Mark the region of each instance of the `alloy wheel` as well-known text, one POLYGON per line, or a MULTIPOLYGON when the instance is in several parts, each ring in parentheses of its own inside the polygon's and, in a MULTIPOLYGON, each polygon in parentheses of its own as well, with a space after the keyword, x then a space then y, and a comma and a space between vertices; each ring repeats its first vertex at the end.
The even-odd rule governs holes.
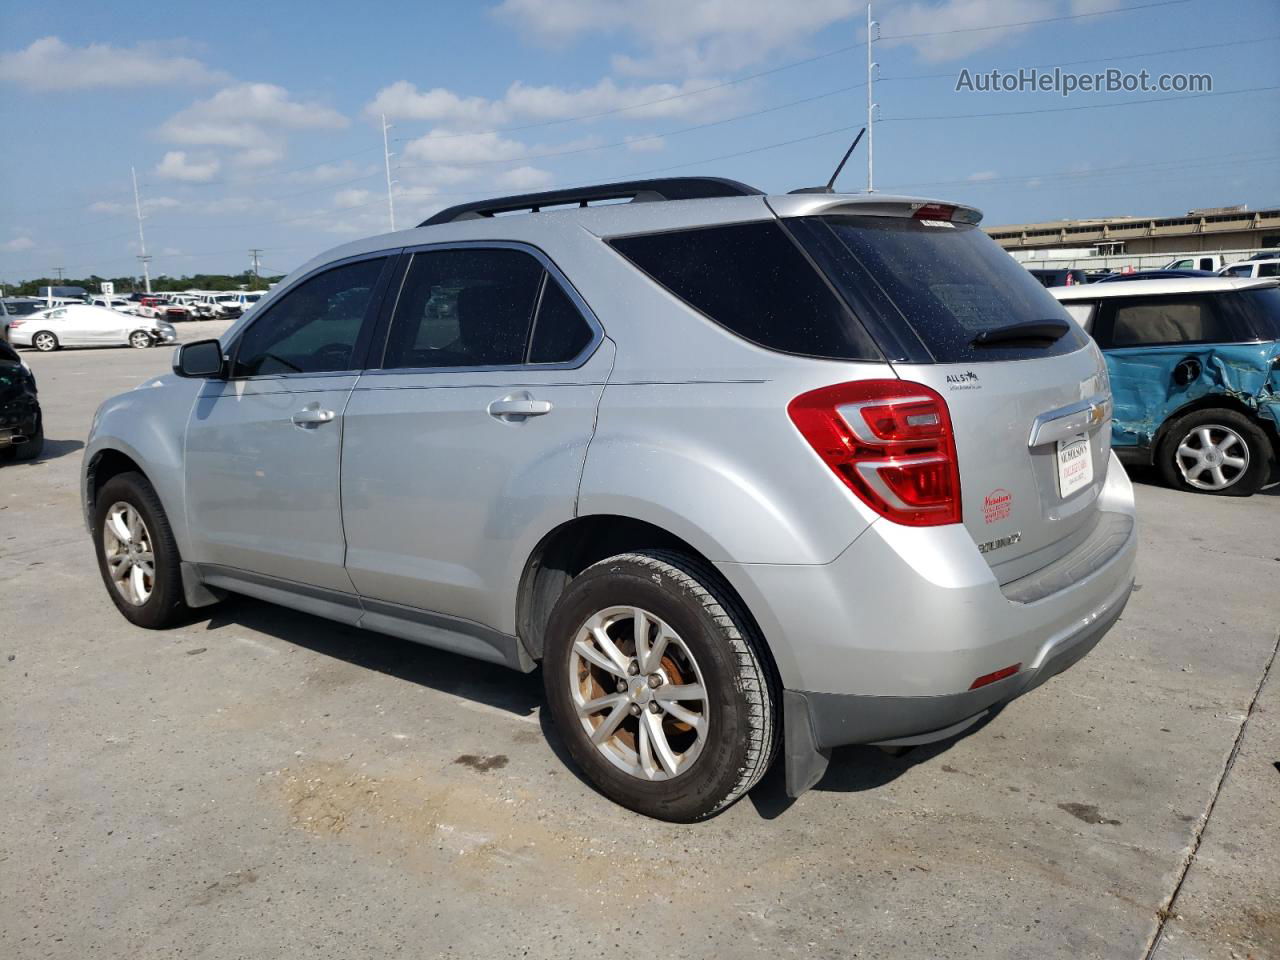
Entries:
POLYGON ((1203 424, 1192 429, 1181 441, 1175 452, 1175 462, 1184 480, 1194 488, 1212 491, 1224 490, 1237 482, 1247 473, 1250 461, 1250 452, 1247 442, 1234 429, 1218 424, 1203 424))
POLYGON ((133 606, 142 606, 150 598, 155 586, 155 560, 151 536, 139 511, 130 503, 120 501, 113 504, 108 511, 103 526, 103 547, 111 582, 122 597, 133 606))
POLYGON ((34 339, 34 344, 37 349, 42 352, 48 352, 54 350, 57 345, 56 339, 52 334, 46 333, 39 333, 34 339))
POLYGON ((151 344, 151 339, 149 335, 142 331, 136 331, 130 335, 129 340, 130 345, 137 349, 148 348, 151 344))
POLYGON ((616 606, 595 613, 581 625, 570 649, 568 678, 572 703, 591 743, 615 767, 641 780, 664 781, 688 771, 705 746, 710 718, 710 703, 702 673, 688 646, 669 625, 650 612, 634 606, 616 606))

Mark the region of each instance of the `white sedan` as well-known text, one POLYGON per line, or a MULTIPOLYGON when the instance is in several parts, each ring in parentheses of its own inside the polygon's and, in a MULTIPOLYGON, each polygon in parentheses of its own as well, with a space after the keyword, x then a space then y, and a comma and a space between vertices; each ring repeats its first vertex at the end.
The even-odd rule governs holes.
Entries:
POLYGON ((120 313, 114 310, 88 305, 66 305, 15 318, 11 323, 9 333, 13 346, 31 346, 42 352, 50 352, 65 346, 116 346, 127 345, 139 348, 174 342, 177 337, 175 328, 166 321, 120 313))

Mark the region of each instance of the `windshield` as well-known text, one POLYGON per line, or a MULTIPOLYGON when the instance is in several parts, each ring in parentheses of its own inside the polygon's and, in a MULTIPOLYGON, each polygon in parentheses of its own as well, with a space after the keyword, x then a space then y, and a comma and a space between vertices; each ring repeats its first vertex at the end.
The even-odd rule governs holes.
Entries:
POLYGON ((1038 358, 1073 352, 1088 343, 1086 335, 1073 322, 1064 336, 1052 343, 975 345, 978 335, 1015 324, 1070 320, 1065 311, 1031 274, 977 227, 970 224, 892 217, 834 216, 788 221, 798 239, 807 248, 889 355, 903 359, 949 363, 1038 358))

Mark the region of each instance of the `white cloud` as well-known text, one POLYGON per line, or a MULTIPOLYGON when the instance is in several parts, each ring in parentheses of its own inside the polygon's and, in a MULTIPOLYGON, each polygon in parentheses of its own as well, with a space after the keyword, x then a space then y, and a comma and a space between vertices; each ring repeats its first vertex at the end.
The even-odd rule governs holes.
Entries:
POLYGON ((763 59, 776 50, 790 48, 836 22, 854 17, 865 9, 865 0, 806 0, 802 3, 780 3, 775 0, 505 0, 495 9, 495 15, 523 32, 554 46, 562 46, 588 33, 626 33, 636 38, 650 52, 641 58, 615 57, 614 65, 620 72, 637 75, 676 71, 692 74, 741 69, 763 59))
POLYGON ((454 135, 442 130, 436 129, 408 143, 403 152, 406 158, 426 164, 445 166, 494 163, 519 157, 529 152, 526 145, 491 131, 461 136, 454 135))
POLYGON ((189 160, 186 151, 171 151, 166 153, 154 169, 155 175, 163 179, 197 183, 210 181, 215 177, 220 167, 220 162, 215 158, 208 158, 201 161, 189 160))
POLYGON ((343 189, 334 195, 333 202, 336 207, 345 209, 359 207, 369 202, 371 192, 366 189, 343 189))
MULTIPOLYGON (((136 211, 133 202, 98 201, 89 205, 88 210, 95 213, 118 214, 125 214, 134 215, 136 211)), ((154 210, 178 208, 182 204, 175 198, 164 196, 154 196, 152 197, 143 197, 141 203, 144 212, 154 210)))
POLYGON ((521 121, 541 121, 608 113, 625 109, 627 117, 646 118, 686 115, 703 111, 735 94, 727 87, 691 96, 686 95, 708 86, 706 80, 687 81, 682 84, 660 83, 619 87, 612 78, 603 78, 593 86, 571 89, 550 85, 532 86, 514 82, 499 99, 460 95, 448 89, 438 88, 422 91, 409 81, 399 81, 381 89, 364 109, 371 118, 384 114, 390 119, 426 121, 461 129, 502 126, 521 121))
POLYGON ((36 40, 24 49, 0 54, 0 81, 42 92, 101 88, 152 87, 220 82, 226 79, 226 74, 212 70, 196 59, 169 54, 162 46, 147 44, 124 47, 95 43, 82 47, 71 47, 55 35, 36 40))
POLYGON ((284 87, 264 83, 240 83, 222 89, 208 99, 199 100, 175 114, 162 124, 157 133, 163 140, 186 145, 233 148, 242 151, 236 159, 240 166, 262 166, 280 159, 284 153, 284 140, 288 132, 307 130, 332 130, 345 128, 349 123, 346 117, 326 105, 295 101, 284 87))
POLYGON ((1035 189, 1041 186, 1043 182, 1041 178, 1037 177, 1033 177, 1027 181, 1026 186, 1030 189, 1035 189))
POLYGON ((8 241, 0 246, 5 252, 15 253, 31 249, 35 246, 35 242, 26 236, 18 236, 8 241))
POLYGON ((525 165, 505 171, 494 178, 494 182, 499 188, 524 191, 529 191, 547 187, 553 182, 553 176, 549 171, 531 166, 525 165))
POLYGON ((970 182, 983 182, 995 179, 997 175, 996 171, 987 170, 972 173, 966 178, 970 182))
POLYGON ((662 136, 646 135, 637 135, 635 136, 626 136, 627 149, 632 152, 659 152, 665 149, 666 141, 662 136))
POLYGON ((1057 0, 916 0, 905 4, 888 6, 876 14, 881 23, 882 43, 887 46, 910 45, 924 61, 937 62, 957 59, 1000 44, 1033 29, 1031 25, 999 27, 991 29, 973 29, 996 24, 1022 23, 1062 15, 1065 9, 1057 0), (894 36, 904 36, 902 40, 893 40, 894 36))

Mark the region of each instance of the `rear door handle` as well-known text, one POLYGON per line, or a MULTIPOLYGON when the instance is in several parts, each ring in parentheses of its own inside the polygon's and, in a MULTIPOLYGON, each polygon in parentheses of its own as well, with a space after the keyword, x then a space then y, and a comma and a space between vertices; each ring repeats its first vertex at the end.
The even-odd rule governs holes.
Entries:
POLYGON ((520 422, 529 417, 545 415, 552 410, 552 404, 547 401, 536 400, 531 395, 527 394, 513 395, 491 402, 488 406, 487 411, 489 415, 501 420, 509 422, 520 422))
POLYGON ((335 411, 320 408, 318 404, 312 404, 292 414, 292 422, 299 426, 309 426, 323 424, 333 421, 335 417, 335 411))

